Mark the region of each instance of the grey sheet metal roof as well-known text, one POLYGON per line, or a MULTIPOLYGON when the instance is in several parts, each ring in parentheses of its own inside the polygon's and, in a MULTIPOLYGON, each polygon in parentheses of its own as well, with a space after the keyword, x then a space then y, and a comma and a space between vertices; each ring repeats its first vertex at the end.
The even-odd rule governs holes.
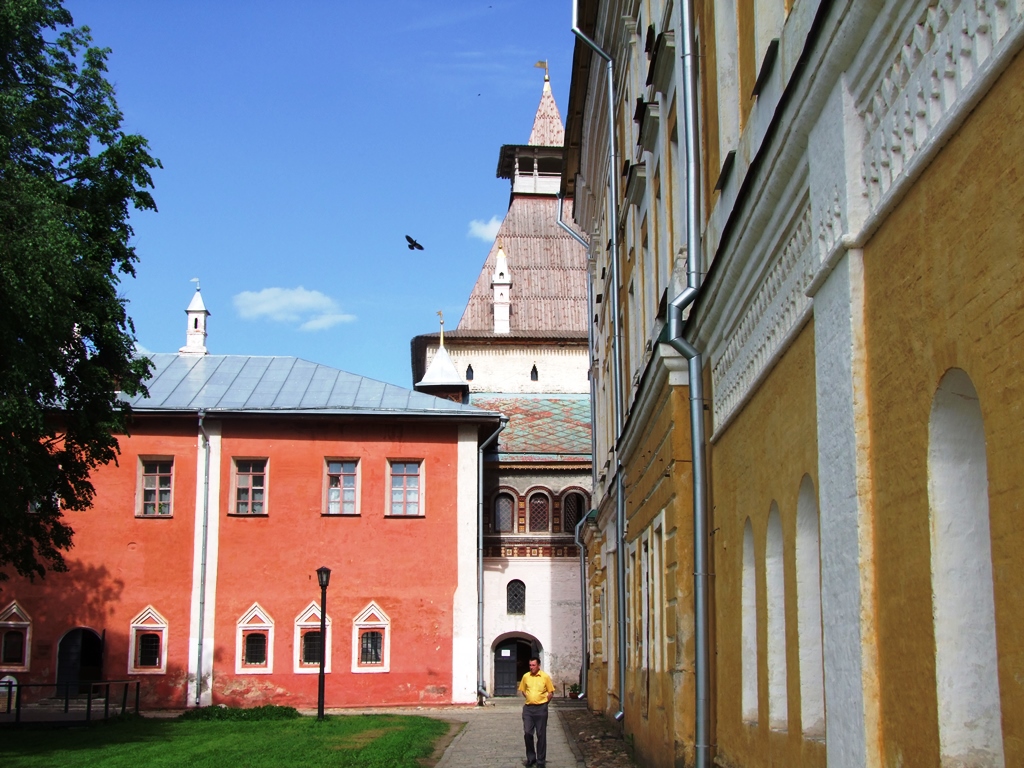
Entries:
POLYGON ((497 417, 495 413, 371 379, 293 357, 265 357, 230 355, 162 354, 149 355, 154 364, 153 376, 147 383, 149 395, 135 397, 129 401, 133 409, 140 412, 209 411, 246 413, 265 412, 324 413, 362 415, 459 415, 486 419, 497 417))

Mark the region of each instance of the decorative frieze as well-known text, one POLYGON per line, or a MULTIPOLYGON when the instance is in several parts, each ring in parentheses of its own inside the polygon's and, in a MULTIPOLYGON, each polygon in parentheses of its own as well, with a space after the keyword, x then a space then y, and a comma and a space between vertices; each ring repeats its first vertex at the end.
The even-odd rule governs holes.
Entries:
POLYGON ((1015 0, 930 0, 922 9, 912 27, 907 31, 894 59, 872 83, 859 100, 865 133, 862 174, 870 210, 878 209, 915 154, 936 137, 944 125, 968 107, 966 93, 1011 33, 1021 26, 1022 20, 1015 0))
POLYGON ((713 394, 713 415, 715 431, 719 430, 730 418, 774 359, 788 334, 801 320, 810 308, 811 300, 805 293, 813 277, 816 261, 812 244, 811 210, 809 202, 805 200, 799 213, 756 294, 751 299, 723 351, 713 362, 712 372, 713 394))

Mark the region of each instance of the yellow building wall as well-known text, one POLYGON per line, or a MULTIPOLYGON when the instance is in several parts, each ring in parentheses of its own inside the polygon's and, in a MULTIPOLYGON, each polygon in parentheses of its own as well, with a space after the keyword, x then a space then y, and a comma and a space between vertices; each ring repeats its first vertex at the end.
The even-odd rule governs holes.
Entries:
POLYGON ((689 387, 670 387, 666 376, 664 385, 653 396, 655 403, 630 456, 623 456, 626 484, 627 545, 635 545, 640 558, 640 542, 645 533, 650 537, 659 522, 662 533, 661 606, 658 661, 646 670, 640 667, 641 600, 639 564, 627 576, 629 628, 624 732, 633 744, 638 763, 653 768, 676 766, 681 758, 692 764, 695 708, 693 664, 694 649, 692 513, 692 471, 689 417, 689 387))
POLYGON ((1024 287, 1024 73, 1024 57, 1018 56, 864 249, 872 472, 874 488, 883 743, 886 765, 939 765, 931 580, 927 460, 930 407, 941 377, 953 366, 965 370, 978 392, 985 425, 1000 688, 1006 766, 1024 765, 1024 549, 1024 287))
POLYGON ((716 723, 717 761, 723 766, 825 766, 825 742, 803 738, 801 726, 795 554, 797 501, 802 480, 808 474, 817 492, 817 443, 813 320, 804 327, 749 401, 710 449, 713 575, 716 632, 711 642, 717 656, 715 713, 716 723), (788 729, 780 732, 768 728, 767 635, 767 608, 765 574, 765 552, 768 515, 773 501, 778 505, 783 533, 788 729), (758 662, 758 723, 746 724, 742 718, 741 594, 744 524, 749 516, 754 536, 758 662))

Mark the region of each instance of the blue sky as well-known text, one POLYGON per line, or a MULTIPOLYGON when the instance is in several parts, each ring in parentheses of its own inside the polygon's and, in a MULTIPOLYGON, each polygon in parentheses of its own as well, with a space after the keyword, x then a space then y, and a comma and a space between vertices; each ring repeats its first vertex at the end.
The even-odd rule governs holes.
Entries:
POLYGON ((411 388, 409 342, 414 335, 437 330, 437 310, 443 310, 448 328, 455 326, 489 249, 494 226, 508 210, 509 182, 494 177, 501 144, 527 142, 544 75, 533 63, 548 58, 554 93, 564 120, 573 43, 570 0, 380 0, 376 3, 242 0, 65 0, 78 25, 89 25, 96 44, 113 49, 108 64, 127 130, 145 135, 165 168, 156 172, 154 195, 160 212, 133 215, 138 277, 121 283, 142 349, 154 352, 175 351, 185 343, 185 309, 198 276, 210 317, 208 347, 215 354, 291 355, 411 388), (405 233, 424 244, 423 252, 407 250, 405 233))

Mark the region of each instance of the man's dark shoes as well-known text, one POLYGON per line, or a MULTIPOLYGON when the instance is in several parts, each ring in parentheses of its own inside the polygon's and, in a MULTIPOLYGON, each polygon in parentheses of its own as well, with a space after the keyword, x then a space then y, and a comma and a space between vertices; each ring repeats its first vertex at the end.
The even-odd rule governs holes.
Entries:
POLYGON ((523 766, 529 768, 538 764, 534 761, 532 761, 524 759, 522 762, 523 766))

